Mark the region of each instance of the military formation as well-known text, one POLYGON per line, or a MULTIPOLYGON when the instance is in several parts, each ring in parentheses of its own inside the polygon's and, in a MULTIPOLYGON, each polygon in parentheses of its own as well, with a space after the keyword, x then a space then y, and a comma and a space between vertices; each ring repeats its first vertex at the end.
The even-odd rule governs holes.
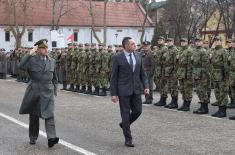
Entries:
MULTIPOLYGON (((174 44, 174 38, 165 38, 161 36, 158 39, 158 46, 153 48, 153 50, 150 49, 150 43, 146 41, 143 45, 142 54, 144 68, 149 77, 150 91, 150 95, 146 96, 146 100, 143 104, 153 104, 152 89, 153 82, 158 87, 160 94, 160 100, 153 105, 156 106, 163 106, 170 109, 176 109, 180 111, 190 111, 190 107, 192 100, 194 88, 199 99, 199 108, 192 112, 196 114, 208 114, 209 112, 208 104, 210 103, 211 92, 212 86, 214 90, 216 102, 211 104, 218 107, 218 111, 211 116, 216 117, 226 117, 226 108, 235 108, 234 96, 235 88, 235 39, 227 39, 228 49, 224 49, 222 46, 222 40, 219 36, 215 38, 214 42, 215 48, 209 48, 208 42, 202 40, 202 38, 198 37, 194 40, 195 44, 188 44, 189 42, 187 38, 182 38, 180 41, 180 46, 176 47, 174 44), (183 102, 181 107, 178 107, 178 100, 179 92, 181 93, 183 102), (169 93, 171 97, 171 101, 168 105, 166 101, 169 93), (229 103, 228 95, 230 98, 230 103, 229 103)), ((230 117, 230 119, 235 120, 235 117, 230 117)))
MULTIPOLYGON (((198 114, 208 114, 212 88, 214 88, 214 93, 217 101, 211 105, 218 106, 218 111, 211 116, 216 117, 226 117, 226 108, 235 108, 235 39, 227 39, 228 49, 222 48, 222 39, 219 37, 215 37, 214 44, 214 48, 209 48, 208 42, 199 37, 195 38, 194 43, 189 43, 188 38, 181 38, 179 46, 176 46, 173 38, 166 38, 159 36, 158 41, 158 46, 151 48, 151 44, 147 41, 143 42, 141 47, 137 47, 137 51, 142 55, 143 67, 148 77, 150 88, 150 94, 146 95, 143 104, 152 104, 155 106, 163 106, 170 109, 176 109, 180 111, 190 111, 190 107, 192 100, 194 89, 199 100, 199 108, 192 113, 198 114), (160 93, 160 100, 153 104, 153 94, 154 84, 160 93), (180 108, 178 103, 179 93, 181 93, 183 102, 180 108), (171 98, 171 102, 167 105, 166 101, 169 94, 171 98)), ((56 60, 56 71, 60 82, 63 86, 62 90, 100 96, 106 96, 109 86, 110 73, 112 68, 111 63, 112 57, 115 53, 123 51, 122 46, 115 46, 115 50, 110 44, 107 48, 104 44, 81 44, 69 43, 67 48, 53 48, 49 55, 56 60)), ((11 68, 10 73, 17 77, 17 81, 22 82, 29 82, 27 72, 18 70, 17 65, 20 61, 30 50, 30 48, 19 48, 10 54, 11 68)), ((0 50, 0 78, 6 78, 6 69, 4 69, 6 62, 3 50, 0 50)), ((229 119, 235 119, 234 116, 229 119)))

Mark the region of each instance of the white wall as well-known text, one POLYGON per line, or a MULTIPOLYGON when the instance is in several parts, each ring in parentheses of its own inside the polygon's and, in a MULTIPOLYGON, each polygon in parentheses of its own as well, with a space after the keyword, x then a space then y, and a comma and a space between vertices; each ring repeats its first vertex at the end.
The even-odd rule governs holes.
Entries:
MULTIPOLYGON (((129 36, 133 38, 136 42, 138 45, 140 42, 140 38, 141 34, 142 33, 137 31, 141 28, 122 27, 122 28, 109 27, 108 29, 107 27, 107 45, 120 44, 121 44, 123 37, 129 36), (122 32, 117 32, 117 30, 122 30, 122 32), (115 35, 115 34, 118 34, 117 39, 115 35)), ((29 29, 33 29, 33 42, 28 42, 28 33, 27 29, 22 39, 22 46, 28 47, 32 47, 35 42, 41 39, 48 39, 49 43, 49 49, 51 49, 51 43, 50 26, 37 26, 33 27, 29 27, 29 29)), ((85 27, 62 27, 57 31, 63 34, 64 38, 64 43, 67 44, 67 37, 73 34, 74 30, 74 29, 79 30, 78 33, 78 43, 91 43, 91 28, 85 27)), ((4 32, 5 27, 0 27, 0 48, 4 48, 8 51, 15 48, 15 41, 14 37, 11 32, 10 42, 6 42, 5 39, 5 30, 4 32)), ((154 32, 154 28, 146 28, 146 32, 145 34, 147 41, 151 41, 154 32)), ((96 33, 98 36, 103 43, 103 31, 101 28, 101 31, 96 33)), ((93 35, 92 40, 93 43, 97 43, 97 42, 93 35)), ((57 45, 59 45, 58 42, 57 45)), ((145 36, 144 39, 145 41, 145 36)))

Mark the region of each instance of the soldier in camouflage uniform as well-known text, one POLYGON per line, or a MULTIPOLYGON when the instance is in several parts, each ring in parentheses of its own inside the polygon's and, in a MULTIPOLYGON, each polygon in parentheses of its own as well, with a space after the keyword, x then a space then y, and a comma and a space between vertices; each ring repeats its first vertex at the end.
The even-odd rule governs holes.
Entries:
POLYGON ((66 59, 66 78, 67 84, 71 84, 70 85, 69 89, 67 89, 65 90, 72 91, 74 90, 74 85, 72 80, 73 76, 73 72, 74 72, 73 68, 71 66, 73 62, 72 62, 74 50, 74 46, 73 43, 69 43, 68 46, 68 51, 66 59))
POLYGON ((153 55, 153 52, 151 50, 151 43, 149 41, 145 41, 144 43, 143 41, 143 51, 141 53, 142 58, 142 62, 143 68, 146 73, 148 78, 149 86, 150 91, 148 95, 145 95, 145 102, 142 103, 145 104, 152 104, 153 98, 153 82, 155 67, 155 63, 153 55))
POLYGON ((181 50, 180 50, 178 55, 177 56, 177 77, 179 81, 179 88, 182 95, 183 101, 183 105, 179 108, 177 109, 180 111, 188 111, 190 110, 190 106, 192 99, 193 84, 192 75, 192 67, 191 62, 192 50, 188 45, 188 41, 185 37, 180 40, 181 44, 181 50))
MULTIPOLYGON (((230 82, 231 94, 234 99, 235 97, 235 38, 233 39, 231 45, 232 43, 231 48, 232 48, 230 52, 229 61, 229 74, 230 82)), ((232 120, 235 120, 235 116, 233 116, 228 119, 232 120)))
POLYGON ((166 83, 167 83, 164 89, 165 89, 165 91, 171 94, 171 102, 167 105, 164 107, 171 109, 178 108, 178 81, 176 77, 177 66, 176 64, 177 60, 176 57, 179 51, 174 44, 174 39, 172 38, 168 38, 167 40, 168 48, 167 52, 163 55, 164 59, 164 75, 166 79, 166 83))
POLYGON ((4 51, 6 50, 0 49, 0 79, 6 79, 7 69, 7 60, 5 52, 4 51))
POLYGON ((90 49, 90 44, 86 43, 85 46, 85 50, 82 50, 82 51, 79 56, 78 59, 80 66, 79 64, 79 69, 78 74, 80 74, 79 79, 80 84, 82 87, 79 92, 80 93, 85 93, 86 91, 87 80, 88 74, 89 61, 87 60, 89 60, 88 56, 90 49))
MULTIPOLYGON (((86 80, 87 90, 86 89, 85 94, 92 94, 92 82, 93 68, 93 64, 92 60, 93 62, 92 58, 94 58, 93 55, 92 50, 91 52, 91 47, 89 46, 85 46, 86 56, 86 60, 84 65, 87 66, 86 70, 87 70, 85 75, 86 79, 85 82, 86 80)), ((94 43, 93 46, 93 51, 94 49, 96 50, 96 48, 94 48, 94 46, 96 46, 94 43)))
MULTIPOLYGON (((227 108, 233 109, 234 107, 235 109, 235 104, 234 99, 232 93, 232 88, 233 90, 232 85, 229 85, 229 92, 230 102, 227 106, 227 108)), ((229 55, 233 55, 234 50, 233 45, 233 40, 231 39, 229 39, 226 41, 228 46, 227 52, 228 50, 229 54, 229 55)), ((233 82, 233 81, 234 80, 230 81, 233 82)))
POLYGON ((104 49, 103 44, 99 44, 99 49, 96 48, 96 44, 92 44, 91 49, 92 56, 91 57, 91 69, 89 70, 91 78, 92 84, 94 86, 95 90, 92 94, 92 95, 96 95, 99 96, 100 87, 101 83, 101 65, 102 65, 101 63, 102 59, 101 54, 102 56, 102 52, 104 49))
POLYGON ((163 56, 167 51, 167 46, 165 46, 165 38, 161 36, 159 37, 158 38, 158 49, 154 51, 155 69, 155 79, 154 79, 156 86, 158 83, 160 88, 160 92, 161 98, 160 96, 160 101, 159 101, 153 105, 157 106, 164 106, 166 105, 167 93, 164 88, 166 87, 167 82, 165 77, 164 76, 164 60, 163 56))
POLYGON ((77 45, 75 44, 73 44, 74 48, 74 49, 71 54, 71 64, 70 68, 71 72, 71 80, 70 84, 72 85, 71 87, 71 91, 76 91, 78 92, 80 88, 78 87, 80 87, 77 83, 76 87, 75 85, 77 82, 77 78, 78 74, 77 73, 78 61, 79 49, 77 45))
POLYGON ((81 82, 80 81, 82 72, 81 74, 81 56, 84 49, 83 48, 83 44, 79 44, 78 47, 77 60, 76 75, 77 73, 75 84, 76 82, 76 87, 75 91, 78 92, 80 92, 80 86, 81 82))
POLYGON ((208 108, 209 101, 210 99, 207 93, 208 93, 208 89, 209 71, 209 54, 206 49, 205 50, 202 46, 203 43, 201 38, 199 37, 198 37, 195 39, 196 47, 194 50, 192 57, 191 57, 193 69, 193 77, 197 94, 199 99, 199 103, 201 104, 200 108, 194 111, 195 114, 208 114, 209 111, 208 108))
POLYGON ((109 78, 110 70, 111 69, 109 65, 110 65, 110 59, 111 53, 110 53, 104 48, 101 52, 101 61, 100 76, 100 81, 101 79, 100 83, 101 91, 99 94, 99 96, 107 96, 106 90, 107 92, 109 78))
POLYGON ((63 87, 61 90, 66 90, 67 88, 67 83, 66 72, 66 68, 67 54, 68 50, 67 48, 63 48, 62 50, 61 48, 61 55, 59 61, 59 70, 60 74, 63 87))
POLYGON ((215 39, 215 48, 214 52, 210 54, 210 56, 212 67, 212 75, 215 92, 215 96, 218 103, 219 108, 217 112, 211 115, 214 117, 218 117, 220 118, 222 117, 226 117, 226 112, 228 100, 229 83, 229 79, 228 60, 228 53, 224 48, 223 50, 221 39, 218 35, 215 39))

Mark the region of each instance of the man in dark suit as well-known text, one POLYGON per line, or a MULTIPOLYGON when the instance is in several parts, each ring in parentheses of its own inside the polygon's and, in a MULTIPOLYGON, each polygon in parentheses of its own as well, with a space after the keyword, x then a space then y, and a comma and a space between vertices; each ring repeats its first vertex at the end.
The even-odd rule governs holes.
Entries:
POLYGON ((48 47, 46 39, 42 39, 36 43, 34 48, 27 54, 25 55, 19 64, 19 69, 27 71, 31 80, 26 90, 20 109, 19 114, 30 114, 29 121, 29 132, 30 144, 34 145, 35 144, 39 134, 39 118, 45 119, 45 125, 48 141, 48 147, 52 147, 58 143, 59 139, 56 135, 54 115, 54 95, 56 95, 57 87, 57 77, 55 71, 55 60, 49 57, 48 56, 48 47))
POLYGON ((136 49, 136 45, 133 39, 129 37, 125 37, 122 42, 123 48, 125 50, 113 56, 112 64, 111 87, 110 85, 111 96, 112 102, 116 103, 119 98, 120 109, 122 121, 119 125, 123 129, 123 133, 125 138, 125 145, 129 147, 134 147, 132 142, 132 138, 130 129, 130 125, 139 117, 142 111, 141 89, 143 84, 145 95, 149 94, 149 89, 148 80, 146 75, 143 69, 141 57, 135 50, 136 49))

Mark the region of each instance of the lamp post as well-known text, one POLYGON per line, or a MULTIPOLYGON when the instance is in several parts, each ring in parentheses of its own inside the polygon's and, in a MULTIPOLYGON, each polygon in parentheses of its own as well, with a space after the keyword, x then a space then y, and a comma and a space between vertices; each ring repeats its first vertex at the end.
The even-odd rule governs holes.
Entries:
POLYGON ((116 44, 117 46, 117 41, 118 33, 115 34, 116 40, 116 44))

